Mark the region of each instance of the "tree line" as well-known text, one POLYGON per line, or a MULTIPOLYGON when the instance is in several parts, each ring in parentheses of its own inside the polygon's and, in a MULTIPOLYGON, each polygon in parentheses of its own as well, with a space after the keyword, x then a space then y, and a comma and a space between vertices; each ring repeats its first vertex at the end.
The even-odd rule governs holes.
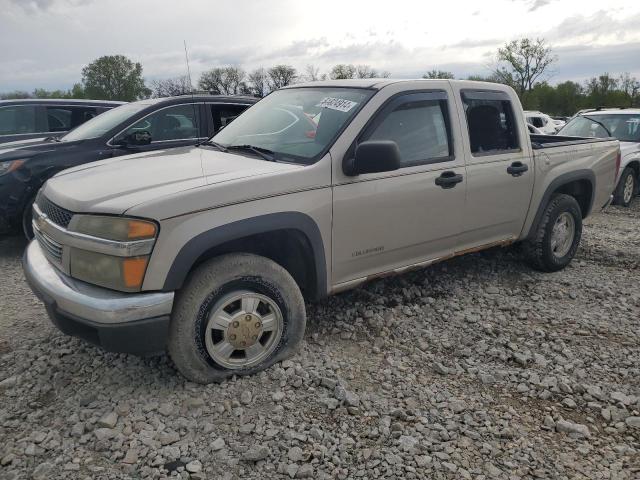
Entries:
MULTIPOLYGON (((266 68, 262 67, 247 72, 239 66, 232 65, 215 67, 202 73, 194 86, 187 75, 151 81, 148 85, 144 82, 142 65, 122 55, 102 56, 83 68, 81 81, 68 90, 56 90, 36 89, 32 92, 17 91, 0 94, 1 99, 22 98, 84 98, 129 101, 152 97, 161 97, 188 94, 197 90, 214 94, 264 96, 272 91, 297 82, 333 79, 374 78, 386 78, 391 76, 390 72, 377 70, 369 65, 339 64, 322 73, 316 65, 307 65, 302 72, 290 65, 281 64, 266 68)), ((525 109, 540 110, 552 115, 571 115, 580 109, 600 106, 609 107, 623 107, 640 106, 640 81, 628 73, 613 75, 607 72, 591 78, 583 83, 567 81, 553 85, 549 83, 550 72, 558 59, 544 39, 532 39, 525 38, 507 43, 496 52, 488 75, 471 75, 465 79, 496 82, 510 85, 517 93, 525 109)), ((454 79, 453 73, 435 68, 424 73, 423 78, 454 79)))

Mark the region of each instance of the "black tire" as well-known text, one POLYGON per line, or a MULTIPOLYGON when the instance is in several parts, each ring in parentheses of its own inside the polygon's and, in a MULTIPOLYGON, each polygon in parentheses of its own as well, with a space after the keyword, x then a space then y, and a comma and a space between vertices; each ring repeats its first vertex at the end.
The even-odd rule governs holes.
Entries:
POLYGON ((249 375, 260 371, 292 355, 303 339, 306 322, 306 314, 303 296, 296 282, 284 268, 269 259, 255 255, 241 253, 220 256, 203 263, 191 273, 184 286, 177 294, 169 329, 168 352, 178 370, 189 380, 199 383, 219 382, 233 375, 249 375), (280 338, 273 343, 275 349, 259 363, 246 368, 228 368, 215 362, 207 350, 205 335, 206 325, 213 308, 222 299, 235 292, 253 292, 266 297, 277 305, 281 313, 283 327, 280 338))
POLYGON ((23 212, 22 219, 22 230, 24 235, 28 240, 32 240, 34 237, 32 222, 33 215, 32 210, 35 199, 33 196, 27 203, 23 212))
POLYGON ((623 172, 614 193, 613 204, 627 207, 630 205, 638 190, 638 179, 634 169, 630 167, 626 167, 623 172), (633 185, 631 195, 625 199, 625 188, 628 182, 632 182, 633 185))
POLYGON ((524 254, 527 261, 533 268, 545 272, 554 272, 565 268, 572 260, 579 246, 582 230, 582 214, 580 206, 574 197, 563 194, 554 194, 545 208, 543 215, 536 229, 523 244, 524 254), (573 218, 574 226, 574 235, 569 249, 564 255, 558 256, 553 252, 551 239, 554 226, 563 213, 567 213, 573 218))

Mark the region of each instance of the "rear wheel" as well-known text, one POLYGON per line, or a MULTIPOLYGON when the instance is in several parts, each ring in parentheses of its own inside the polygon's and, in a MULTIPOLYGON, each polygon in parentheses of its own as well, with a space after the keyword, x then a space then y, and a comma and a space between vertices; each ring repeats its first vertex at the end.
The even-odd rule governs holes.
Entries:
POLYGON ((220 381, 232 375, 245 375, 258 372, 293 354, 304 335, 306 316, 303 297, 295 281, 285 269, 269 259, 249 254, 229 254, 205 262, 194 271, 177 297, 170 325, 169 340, 169 353, 178 370, 190 380, 201 383, 220 381))
POLYGON ((580 243, 582 228, 582 215, 580 207, 575 198, 564 194, 555 194, 551 198, 535 231, 524 243, 524 253, 529 264, 535 269, 547 272, 551 272, 560 270, 567 266, 574 257, 580 243))
POLYGON ((637 181, 636 174, 633 168, 627 167, 624 170, 614 193, 614 198, 613 203, 617 205, 628 207, 631 203, 637 191, 637 181))

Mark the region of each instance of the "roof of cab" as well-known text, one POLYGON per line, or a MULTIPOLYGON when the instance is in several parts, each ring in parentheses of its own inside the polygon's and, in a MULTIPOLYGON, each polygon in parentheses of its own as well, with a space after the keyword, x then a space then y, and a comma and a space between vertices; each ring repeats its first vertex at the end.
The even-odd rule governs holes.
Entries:
POLYGON ((487 82, 483 82, 466 80, 440 79, 421 79, 423 78, 412 79, 370 78, 372 79, 358 79, 328 80, 316 81, 293 84, 282 88, 284 89, 295 88, 307 88, 312 87, 327 88, 336 88, 345 87, 374 89, 379 90, 389 85, 405 82, 424 82, 425 84, 445 81, 462 87, 477 88, 483 85, 492 85, 493 90, 497 87, 505 87, 504 85, 487 82))
POLYGON ((191 94, 187 94, 178 96, 168 97, 153 98, 141 100, 133 103, 145 105, 154 105, 160 103, 172 104, 175 103, 181 103, 186 101, 201 102, 211 101, 223 103, 231 103, 238 102, 244 104, 252 104, 258 101, 259 98, 241 95, 221 95, 199 94, 189 95, 191 94))
POLYGON ((608 114, 607 115, 615 114, 640 115, 640 109, 636 108, 604 108, 596 110, 588 110, 579 114, 582 115, 590 115, 588 116, 608 114))
POLYGON ((14 99, 0 100, 0 105, 23 104, 28 104, 32 103, 41 104, 60 104, 62 103, 70 105, 76 104, 81 105, 120 105, 128 102, 105 100, 77 99, 66 99, 62 98, 58 99, 53 99, 27 98, 25 99, 14 99))

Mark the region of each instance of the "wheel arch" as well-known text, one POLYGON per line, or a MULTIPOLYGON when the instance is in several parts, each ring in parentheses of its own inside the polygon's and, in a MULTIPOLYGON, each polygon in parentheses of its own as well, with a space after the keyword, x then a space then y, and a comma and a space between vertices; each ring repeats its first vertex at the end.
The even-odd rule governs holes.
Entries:
POLYGON ((573 172, 569 172, 561 175, 552 181, 547 187, 542 197, 537 209, 536 214, 526 237, 530 238, 536 231, 552 195, 559 193, 563 193, 574 197, 580 206, 583 219, 587 217, 591 212, 594 203, 596 182, 595 175, 591 170, 578 170, 573 172))
POLYGON ((163 291, 174 291, 180 289, 190 272, 203 261, 227 253, 252 253, 267 257, 284 267, 296 281, 307 298, 316 300, 327 296, 327 271, 324 244, 318 225, 310 216, 299 212, 278 212, 245 219, 223 225, 201 233, 190 240, 182 247, 174 259, 166 277, 163 287, 163 291))

